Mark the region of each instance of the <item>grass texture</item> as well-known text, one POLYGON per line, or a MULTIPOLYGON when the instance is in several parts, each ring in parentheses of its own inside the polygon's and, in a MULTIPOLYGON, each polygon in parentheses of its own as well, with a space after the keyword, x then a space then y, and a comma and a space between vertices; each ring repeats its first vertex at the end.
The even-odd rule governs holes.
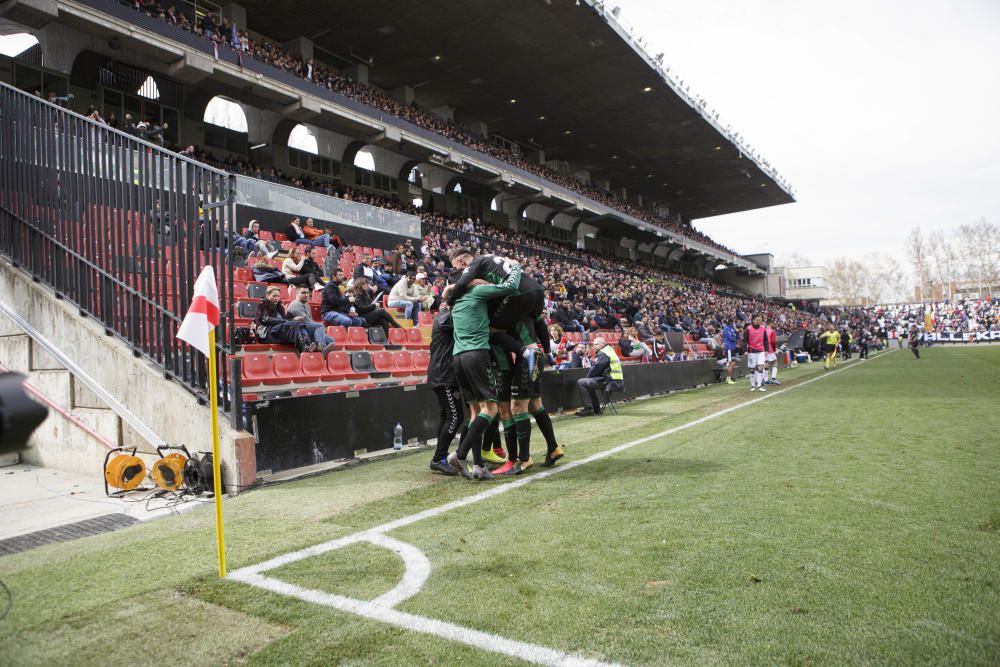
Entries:
MULTIPOLYGON (((399 609, 588 657, 635 665, 693 664, 998 664, 1000 650, 1000 346, 963 347, 924 350, 920 361, 901 350, 829 375, 814 363, 782 373, 783 389, 827 375, 798 389, 471 506, 405 527, 390 534, 423 550, 434 567, 424 589, 399 609)), ((0 664, 196 664, 311 665, 522 664, 517 660, 363 619, 215 577, 213 513, 206 509, 109 534, 0 558, 0 576, 13 592, 13 608, 0 625, 0 664)), ((430 475, 428 450, 246 494, 225 503, 228 556, 231 569, 351 533, 481 491, 486 485, 430 475)), ((733 387, 718 385, 623 405, 617 417, 558 419, 555 430, 571 461, 756 398, 745 381, 733 387)), ((395 555, 366 543, 275 569, 270 575, 302 586, 368 600, 396 586, 405 566, 395 555)), ((544 442, 536 430, 533 449, 544 453, 544 442)))

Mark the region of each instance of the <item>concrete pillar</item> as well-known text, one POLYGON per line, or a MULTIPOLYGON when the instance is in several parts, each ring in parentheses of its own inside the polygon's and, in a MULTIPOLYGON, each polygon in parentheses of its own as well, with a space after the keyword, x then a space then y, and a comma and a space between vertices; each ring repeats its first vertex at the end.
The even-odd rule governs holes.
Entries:
POLYGON ((605 192, 609 191, 611 188, 611 184, 608 178, 597 178, 592 181, 594 186, 605 192))
POLYGON ((540 164, 545 164, 545 153, 543 149, 538 149, 536 150, 528 150, 523 156, 526 160, 534 161, 540 164))
POLYGON ((243 31, 247 30, 247 25, 246 9, 239 5, 231 3, 221 7, 220 13, 222 18, 226 18, 231 25, 235 25, 239 31, 243 31))
POLYGON ((623 186, 616 193, 618 197, 628 202, 628 193, 627 189, 623 186))
POLYGON ((287 42, 282 45, 291 52, 298 55, 305 61, 314 58, 313 40, 303 36, 299 36, 287 42))
POLYGON ((410 86, 403 85, 389 92, 390 97, 399 103, 408 106, 413 103, 415 96, 415 90, 410 86))
POLYGON ((455 108, 452 106, 445 105, 429 109, 431 112, 445 119, 450 121, 454 121, 455 108))
POLYGON ((359 83, 369 84, 369 70, 367 65, 363 64, 355 64, 347 67, 343 69, 344 74, 359 83))

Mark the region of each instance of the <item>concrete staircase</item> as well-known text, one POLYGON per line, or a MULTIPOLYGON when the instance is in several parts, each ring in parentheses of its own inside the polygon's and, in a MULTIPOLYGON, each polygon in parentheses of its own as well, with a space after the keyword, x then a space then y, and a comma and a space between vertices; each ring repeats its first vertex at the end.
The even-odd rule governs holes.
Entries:
POLYGON ((0 323, 0 364, 6 369, 21 372, 27 376, 26 383, 33 398, 49 405, 49 415, 32 436, 30 448, 19 453, 21 462, 74 472, 85 472, 101 476, 104 457, 109 448, 126 444, 138 446, 141 450, 152 451, 152 447, 132 434, 123 420, 31 338, 6 321, 0 323), (42 396, 33 395, 32 389, 42 396))

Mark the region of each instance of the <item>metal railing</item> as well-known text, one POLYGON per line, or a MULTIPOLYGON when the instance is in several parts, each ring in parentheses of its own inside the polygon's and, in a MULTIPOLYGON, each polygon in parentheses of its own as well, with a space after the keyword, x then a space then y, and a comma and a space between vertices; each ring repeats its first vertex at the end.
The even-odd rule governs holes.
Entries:
POLYGON ((128 344, 136 357, 146 357, 201 398, 208 396, 208 373, 204 357, 174 337, 191 301, 194 282, 204 265, 212 265, 218 278, 220 305, 224 316, 217 333, 220 405, 230 410, 228 357, 231 350, 232 263, 228 248, 235 219, 234 177, 0 83, 0 251, 87 315, 101 323, 107 332, 128 344))

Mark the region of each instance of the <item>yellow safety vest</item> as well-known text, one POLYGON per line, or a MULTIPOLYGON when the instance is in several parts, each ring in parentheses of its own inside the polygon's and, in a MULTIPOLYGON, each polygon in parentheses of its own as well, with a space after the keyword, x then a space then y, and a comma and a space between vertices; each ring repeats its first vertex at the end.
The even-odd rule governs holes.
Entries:
POLYGON ((621 362, 617 354, 611 345, 607 345, 598 352, 605 354, 610 359, 611 380, 623 381, 623 371, 621 362))

